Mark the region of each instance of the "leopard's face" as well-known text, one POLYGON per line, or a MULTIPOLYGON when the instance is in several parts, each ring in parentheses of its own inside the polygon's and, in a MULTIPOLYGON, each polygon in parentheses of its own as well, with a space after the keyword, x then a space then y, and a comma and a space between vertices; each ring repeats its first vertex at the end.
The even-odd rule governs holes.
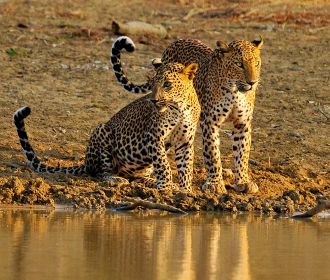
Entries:
POLYGON ((152 90, 151 99, 155 104, 159 111, 164 111, 168 109, 178 109, 178 107, 187 101, 189 97, 196 94, 195 90, 193 86, 193 80, 198 69, 198 65, 194 63, 187 66, 177 63, 170 63, 168 64, 160 65, 157 69, 156 75, 152 79, 152 90))
POLYGON ((237 88, 240 92, 247 92, 251 90, 255 90, 258 84, 260 78, 261 62, 260 54, 260 50, 262 46, 262 40, 258 41, 256 40, 251 42, 249 41, 243 40, 241 41, 234 41, 229 44, 227 52, 224 55, 224 64, 226 68, 228 76, 230 80, 237 88))

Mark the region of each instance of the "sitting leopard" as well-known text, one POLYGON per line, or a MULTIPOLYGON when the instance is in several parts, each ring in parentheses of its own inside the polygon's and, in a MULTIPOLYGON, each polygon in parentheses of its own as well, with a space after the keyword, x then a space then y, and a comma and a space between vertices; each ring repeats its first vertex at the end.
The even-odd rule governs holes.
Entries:
MULTIPOLYGON (((207 172, 207 178, 202 188, 222 193, 226 193, 223 180, 220 153, 219 126, 225 122, 232 122, 234 127, 232 133, 232 146, 234 158, 234 189, 239 192, 254 193, 258 191, 258 185, 249 179, 248 165, 251 142, 251 126, 256 92, 260 76, 261 64, 260 51, 263 44, 262 38, 251 42, 246 40, 233 41, 228 45, 223 42, 217 42, 217 49, 212 49, 200 41, 191 39, 183 39, 175 41, 166 48, 161 58, 161 63, 177 62, 187 65, 191 63, 198 63, 199 67, 194 84, 202 109, 201 125, 203 138, 203 154, 207 172)), ((131 53, 135 48, 134 44, 130 38, 122 36, 113 44, 111 60, 116 77, 126 90, 135 93, 143 93, 150 90, 150 82, 138 86, 128 80, 123 71, 120 59, 120 51, 124 48, 131 53)))
POLYGON ((30 107, 23 107, 15 112, 14 119, 21 145, 30 164, 35 171, 50 173, 63 173, 75 175, 85 174, 114 182, 128 182, 126 178, 135 179, 140 182, 162 188, 171 186, 172 179, 171 170, 166 153, 166 149, 169 145, 174 148, 176 165, 178 169, 180 187, 190 190, 191 186, 193 167, 193 145, 195 133, 199 120, 201 110, 193 84, 193 79, 198 68, 197 63, 186 66, 176 63, 171 63, 166 65, 157 65, 156 73, 151 82, 151 93, 133 102, 122 109, 107 122, 96 127, 92 133, 87 147, 84 164, 70 167, 56 167, 48 166, 40 161, 29 142, 25 127, 24 120, 31 112, 30 107), (156 180, 144 175, 153 167, 156 180))

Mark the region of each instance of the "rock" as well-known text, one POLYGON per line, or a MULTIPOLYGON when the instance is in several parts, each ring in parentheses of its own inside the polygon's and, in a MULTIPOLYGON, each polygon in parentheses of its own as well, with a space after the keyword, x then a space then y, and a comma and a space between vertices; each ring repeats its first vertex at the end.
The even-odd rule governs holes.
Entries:
POLYGON ((68 69, 69 67, 69 66, 63 63, 60 63, 60 67, 63 69, 68 69))
POLYGON ((277 128, 281 127, 281 124, 273 123, 275 124, 271 124, 271 128, 274 128, 272 129, 277 128))
POLYGON ((28 25, 24 23, 18 23, 17 26, 19 28, 23 28, 24 29, 28 28, 28 25))
POLYGON ((249 164, 251 164, 255 166, 260 166, 260 163, 258 162, 254 159, 249 158, 251 159, 249 159, 249 164))
POLYGON ((299 204, 303 202, 304 199, 302 195, 297 191, 291 190, 287 190, 289 191, 284 191, 283 195, 281 196, 285 198, 285 197, 289 197, 292 201, 299 204))
POLYGON ((295 211, 294 205, 292 204, 287 204, 286 208, 287 206, 287 212, 291 214, 293 214, 295 211))
POLYGON ((167 31, 164 26, 160 25, 153 25, 145 22, 137 21, 133 21, 125 23, 121 23, 113 20, 112 25, 112 30, 115 34, 122 35, 150 35, 156 37, 164 38, 167 37, 167 31))
POLYGON ((273 207, 273 211, 279 214, 282 212, 282 207, 279 205, 274 205, 273 207))
POLYGON ((288 134, 290 137, 296 138, 296 139, 301 141, 304 140, 304 137, 299 133, 295 131, 289 131, 288 134))
POLYGON ((250 203, 242 202, 244 203, 241 203, 237 205, 237 209, 241 211, 253 211, 254 209, 253 205, 250 203))
POLYGON ((269 202, 265 200, 261 203, 261 204, 263 208, 269 208, 270 206, 269 202))
POLYGON ((277 27, 275 24, 270 24, 265 26, 265 30, 269 32, 276 31, 277 27))
POLYGON ((222 202, 234 201, 235 199, 233 195, 231 194, 224 194, 219 197, 219 201, 222 202))
POLYGON ((16 177, 14 179, 14 184, 13 189, 15 196, 19 196, 24 192, 25 188, 22 182, 16 177))

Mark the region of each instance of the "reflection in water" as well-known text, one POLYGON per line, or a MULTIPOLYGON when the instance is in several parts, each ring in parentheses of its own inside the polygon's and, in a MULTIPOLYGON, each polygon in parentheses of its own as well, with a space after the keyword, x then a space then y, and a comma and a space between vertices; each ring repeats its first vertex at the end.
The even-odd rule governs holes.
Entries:
POLYGON ((167 214, 120 214, 109 212, 81 212, 0 210, 0 279, 116 279, 241 279, 329 279, 330 269, 328 265, 330 254, 330 221, 326 219, 315 221, 297 221, 289 219, 273 219, 269 217, 241 216, 232 216, 217 214, 196 214, 185 216, 178 216, 167 214))

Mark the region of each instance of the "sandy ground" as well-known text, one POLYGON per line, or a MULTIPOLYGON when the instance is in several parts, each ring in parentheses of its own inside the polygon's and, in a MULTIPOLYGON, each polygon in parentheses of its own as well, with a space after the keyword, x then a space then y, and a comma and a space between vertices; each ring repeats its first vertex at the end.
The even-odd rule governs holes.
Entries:
MULTIPOLYGON (((129 195, 171 204, 186 210, 219 210, 236 211, 291 212, 313 206, 318 198, 327 198, 330 194, 330 99, 328 91, 329 82, 330 8, 328 1, 220 1, 175 1, 145 1, 141 0, 123 1, 80 0, 62 1, 0 1, 0 58, 1 62, 0 87, 0 204, 70 204, 77 207, 96 208, 112 207, 120 204, 129 195), (90 132, 96 125, 107 120, 115 113, 137 97, 122 90, 115 80, 108 59, 112 42, 117 36, 110 30, 113 19, 121 21, 139 20, 155 24, 162 24, 168 31, 168 36, 164 39, 141 35, 131 36, 138 46, 134 54, 125 54, 123 58, 128 76, 136 82, 143 82, 150 71, 150 58, 159 57, 168 44, 178 38, 198 38, 214 48, 216 40, 253 39, 260 34, 264 38, 262 79, 258 92, 255 110, 250 173, 261 189, 257 195, 240 195, 229 189, 229 195, 219 196, 200 191, 205 175, 201 153, 201 132, 197 132, 194 185, 194 190, 191 194, 180 191, 160 191, 135 184, 118 186, 85 178, 70 178, 60 175, 46 175, 36 174, 26 165, 12 121, 12 114, 21 106, 31 106, 32 114, 27 121, 27 129, 32 143, 39 156, 49 164, 68 165, 82 161, 90 132)), ((228 134, 230 127, 225 126, 221 132, 222 161, 225 168, 230 168, 232 159, 228 134)), ((228 187, 233 182, 227 179, 228 187)))

